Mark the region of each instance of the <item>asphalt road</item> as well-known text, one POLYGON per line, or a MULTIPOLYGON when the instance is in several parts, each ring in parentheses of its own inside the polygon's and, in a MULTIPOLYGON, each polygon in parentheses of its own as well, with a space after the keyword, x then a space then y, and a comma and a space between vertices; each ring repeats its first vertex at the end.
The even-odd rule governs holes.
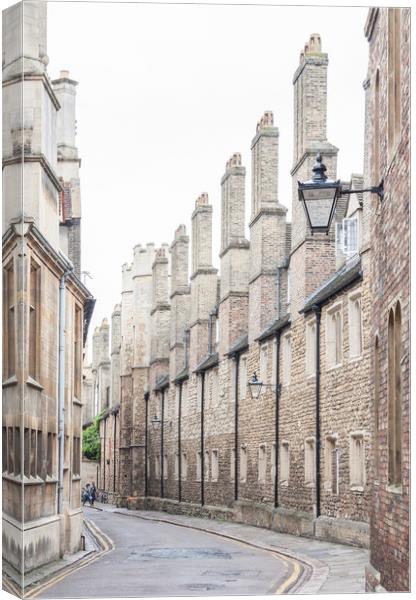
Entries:
POLYGON ((39 594, 39 598, 87 598, 173 596, 257 595, 274 594, 292 574, 293 565, 274 554, 211 534, 165 523, 152 522, 110 512, 100 512, 85 508, 86 517, 91 520, 112 539, 115 548, 100 559, 74 572, 39 594))

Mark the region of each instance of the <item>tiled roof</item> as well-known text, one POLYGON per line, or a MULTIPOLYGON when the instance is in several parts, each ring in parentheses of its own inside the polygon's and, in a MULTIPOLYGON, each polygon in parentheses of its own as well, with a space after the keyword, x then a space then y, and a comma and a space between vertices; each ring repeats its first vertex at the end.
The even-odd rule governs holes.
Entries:
POLYGON ((300 312, 308 312, 316 305, 321 305, 330 298, 356 281, 362 278, 361 259, 359 255, 356 255, 345 263, 337 272, 311 295, 307 299, 303 308, 300 312))
POLYGON ((283 317, 274 320, 256 339, 256 341, 262 341, 273 335, 278 331, 282 329, 288 325, 291 321, 290 315, 288 314, 283 317))
POLYGON ((198 373, 203 372, 213 367, 218 365, 219 358, 218 353, 214 353, 214 354, 209 355, 199 363, 200 364, 196 367, 195 372, 198 373))
POLYGON ((227 353, 228 357, 239 353, 243 351, 247 348, 248 348, 248 334, 245 334, 236 341, 230 348, 227 353))

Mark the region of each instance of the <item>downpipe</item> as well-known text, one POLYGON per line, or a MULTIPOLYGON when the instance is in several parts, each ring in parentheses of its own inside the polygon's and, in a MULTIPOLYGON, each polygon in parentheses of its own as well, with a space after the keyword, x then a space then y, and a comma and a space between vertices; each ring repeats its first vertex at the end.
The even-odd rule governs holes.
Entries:
POLYGON ((315 306, 314 310, 316 318, 316 384, 315 390, 316 406, 316 452, 316 517, 319 517, 321 513, 320 490, 320 481, 321 477, 320 468, 320 448, 321 444, 320 433, 320 335, 321 313, 321 306, 315 306))
POLYGON ((66 307, 65 302, 65 285, 67 277, 73 272, 72 264, 63 274, 60 279, 59 290, 59 317, 58 352, 58 512, 60 515, 63 511, 64 481, 64 438, 65 416, 65 320, 65 311, 66 307))

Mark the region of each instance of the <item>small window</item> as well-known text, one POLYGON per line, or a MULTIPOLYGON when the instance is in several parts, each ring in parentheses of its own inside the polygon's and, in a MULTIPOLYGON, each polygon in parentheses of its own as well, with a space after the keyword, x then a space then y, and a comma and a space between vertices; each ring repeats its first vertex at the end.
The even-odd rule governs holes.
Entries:
POLYGON ((311 320, 306 323, 306 376, 316 375, 316 325, 315 320, 311 320))
POLYGON ((334 473, 334 459, 336 448, 336 437, 331 435, 326 437, 325 441, 324 458, 324 464, 325 468, 324 475, 324 487, 328 490, 332 491, 333 487, 334 473))
POLYGON ((204 453, 204 479, 205 481, 209 481, 210 475, 210 467, 209 452, 207 449, 204 453))
POLYGON ((202 401, 202 376, 197 376, 197 411, 199 412, 201 411, 202 401))
POLYGON ((177 480, 178 480, 179 476, 179 457, 178 453, 175 453, 174 458, 174 479, 177 480))
POLYGON ((355 295, 349 297, 349 347, 350 357, 358 357, 362 355, 362 326, 361 303, 361 295, 355 295))
POLYGON ((239 398, 243 400, 246 396, 247 384, 247 356, 241 356, 239 362, 239 398))
POLYGON ((261 444, 259 448, 258 457, 258 480, 260 483, 264 483, 266 479, 267 460, 266 453, 266 448, 265 444, 261 444))
POLYGON ((271 383, 274 385, 276 384, 277 364, 277 358, 276 354, 277 350, 277 343, 276 339, 274 339, 272 345, 272 379, 271 383))
POLYGON ((4 308, 3 313, 3 376, 7 379, 15 375, 16 361, 16 328, 15 319, 16 315, 15 310, 15 281, 13 261, 11 261, 7 267, 3 269, 3 304, 4 308))
POLYGON ((327 312, 327 357, 328 367, 332 367, 340 365, 342 362, 342 345, 343 341, 342 334, 342 328, 341 305, 336 306, 338 307, 332 309, 327 312))
POLYGON ((29 307, 29 336, 28 353, 29 351, 28 362, 29 374, 34 380, 38 379, 39 363, 39 333, 40 329, 39 325, 40 315, 40 267, 32 261, 30 268, 30 284, 29 307))
POLYGON ((288 483, 289 479, 289 470, 290 466, 289 457, 289 444, 287 441, 283 441, 281 445, 281 451, 280 462, 281 464, 280 479, 282 483, 288 483))
POLYGON ((219 461, 218 450, 213 450, 212 453, 212 481, 217 481, 219 476, 219 461))
POLYGON ((354 433, 350 435, 350 487, 355 488, 362 489, 365 483, 365 468, 364 445, 363 433, 354 433))
POLYGON ((160 457, 158 454, 155 458, 155 477, 156 479, 160 479, 160 457))
POLYGON ((182 385, 181 411, 182 415, 183 416, 187 415, 188 409, 188 384, 189 383, 185 382, 182 385))
POLYGON ((164 455, 163 460, 163 477, 166 481, 168 478, 168 456, 166 455, 164 455))
POLYGON ((73 440, 73 475, 80 475, 80 451, 81 453, 80 444, 80 438, 78 437, 74 437, 73 440))
POLYGON ((271 448, 270 459, 271 457, 270 465, 271 463, 270 473, 270 477, 272 482, 274 482, 275 478, 276 462, 276 451, 275 453, 276 448, 276 444, 274 443, 273 443, 271 448))
MULTIPOLYGON (((82 315, 80 307, 79 308, 76 304, 74 317, 75 321, 74 340, 74 395, 77 399, 81 399, 82 364, 82 315)), ((107 406, 109 406, 109 393, 110 389, 107 387, 107 406)))
POLYGON ((187 472, 188 468, 187 459, 187 454, 182 452, 181 476, 181 479, 184 480, 188 479, 187 478, 187 472))
POLYGON ((268 348, 267 344, 265 344, 261 346, 260 351, 260 379, 263 383, 267 383, 268 380, 267 375, 267 364, 268 352, 268 348))
POLYGON ((344 256, 350 257, 358 253, 358 220, 356 216, 351 218, 345 218, 340 222, 336 223, 336 250, 337 254, 346 255, 344 256))
POLYGON ((219 388, 218 373, 218 369, 214 369, 211 374, 211 400, 212 406, 216 406, 218 405, 219 395, 219 388))
POLYGON ((199 451, 196 456, 196 479, 197 481, 201 481, 201 452, 199 451))
POLYGON ((245 482, 247 478, 247 448, 243 445, 240 450, 240 480, 241 482, 245 482))
POLYGON ((315 438, 309 438, 305 440, 304 452, 305 472, 305 484, 310 485, 315 483, 316 471, 315 466, 315 438))
POLYGON ((234 482, 235 480, 235 450, 234 447, 231 451, 230 456, 230 481, 234 482))
POLYGON ((284 386, 290 384, 291 374, 291 336, 292 335, 288 334, 283 337, 283 380, 282 382, 284 386))

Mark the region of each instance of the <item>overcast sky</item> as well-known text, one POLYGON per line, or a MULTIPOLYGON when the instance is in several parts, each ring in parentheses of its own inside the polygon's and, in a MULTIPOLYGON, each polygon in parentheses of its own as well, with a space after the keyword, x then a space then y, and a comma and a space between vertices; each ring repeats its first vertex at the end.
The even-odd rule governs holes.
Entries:
POLYGON ((299 54, 311 33, 321 33, 323 51, 329 54, 328 81, 328 140, 339 148, 338 176, 345 180, 363 169, 364 94, 362 84, 366 76, 368 47, 363 31, 368 9, 363 7, 229 6, 159 5, 124 3, 50 2, 48 6, 48 74, 54 79, 65 68, 77 82, 77 143, 81 159, 82 227, 82 267, 94 276, 87 284, 97 300, 90 332, 105 316, 109 317, 121 294, 121 264, 132 261, 132 251, 135 243, 171 243, 176 225, 185 223, 190 234, 190 218, 195 200, 201 192, 207 192, 214 209, 214 264, 218 266, 220 202, 220 181, 227 159, 238 150, 247 169, 246 192, 246 216, 250 202, 250 145, 258 120, 265 110, 272 110, 280 131, 279 200, 290 209, 293 126, 293 75, 299 63, 299 54))

